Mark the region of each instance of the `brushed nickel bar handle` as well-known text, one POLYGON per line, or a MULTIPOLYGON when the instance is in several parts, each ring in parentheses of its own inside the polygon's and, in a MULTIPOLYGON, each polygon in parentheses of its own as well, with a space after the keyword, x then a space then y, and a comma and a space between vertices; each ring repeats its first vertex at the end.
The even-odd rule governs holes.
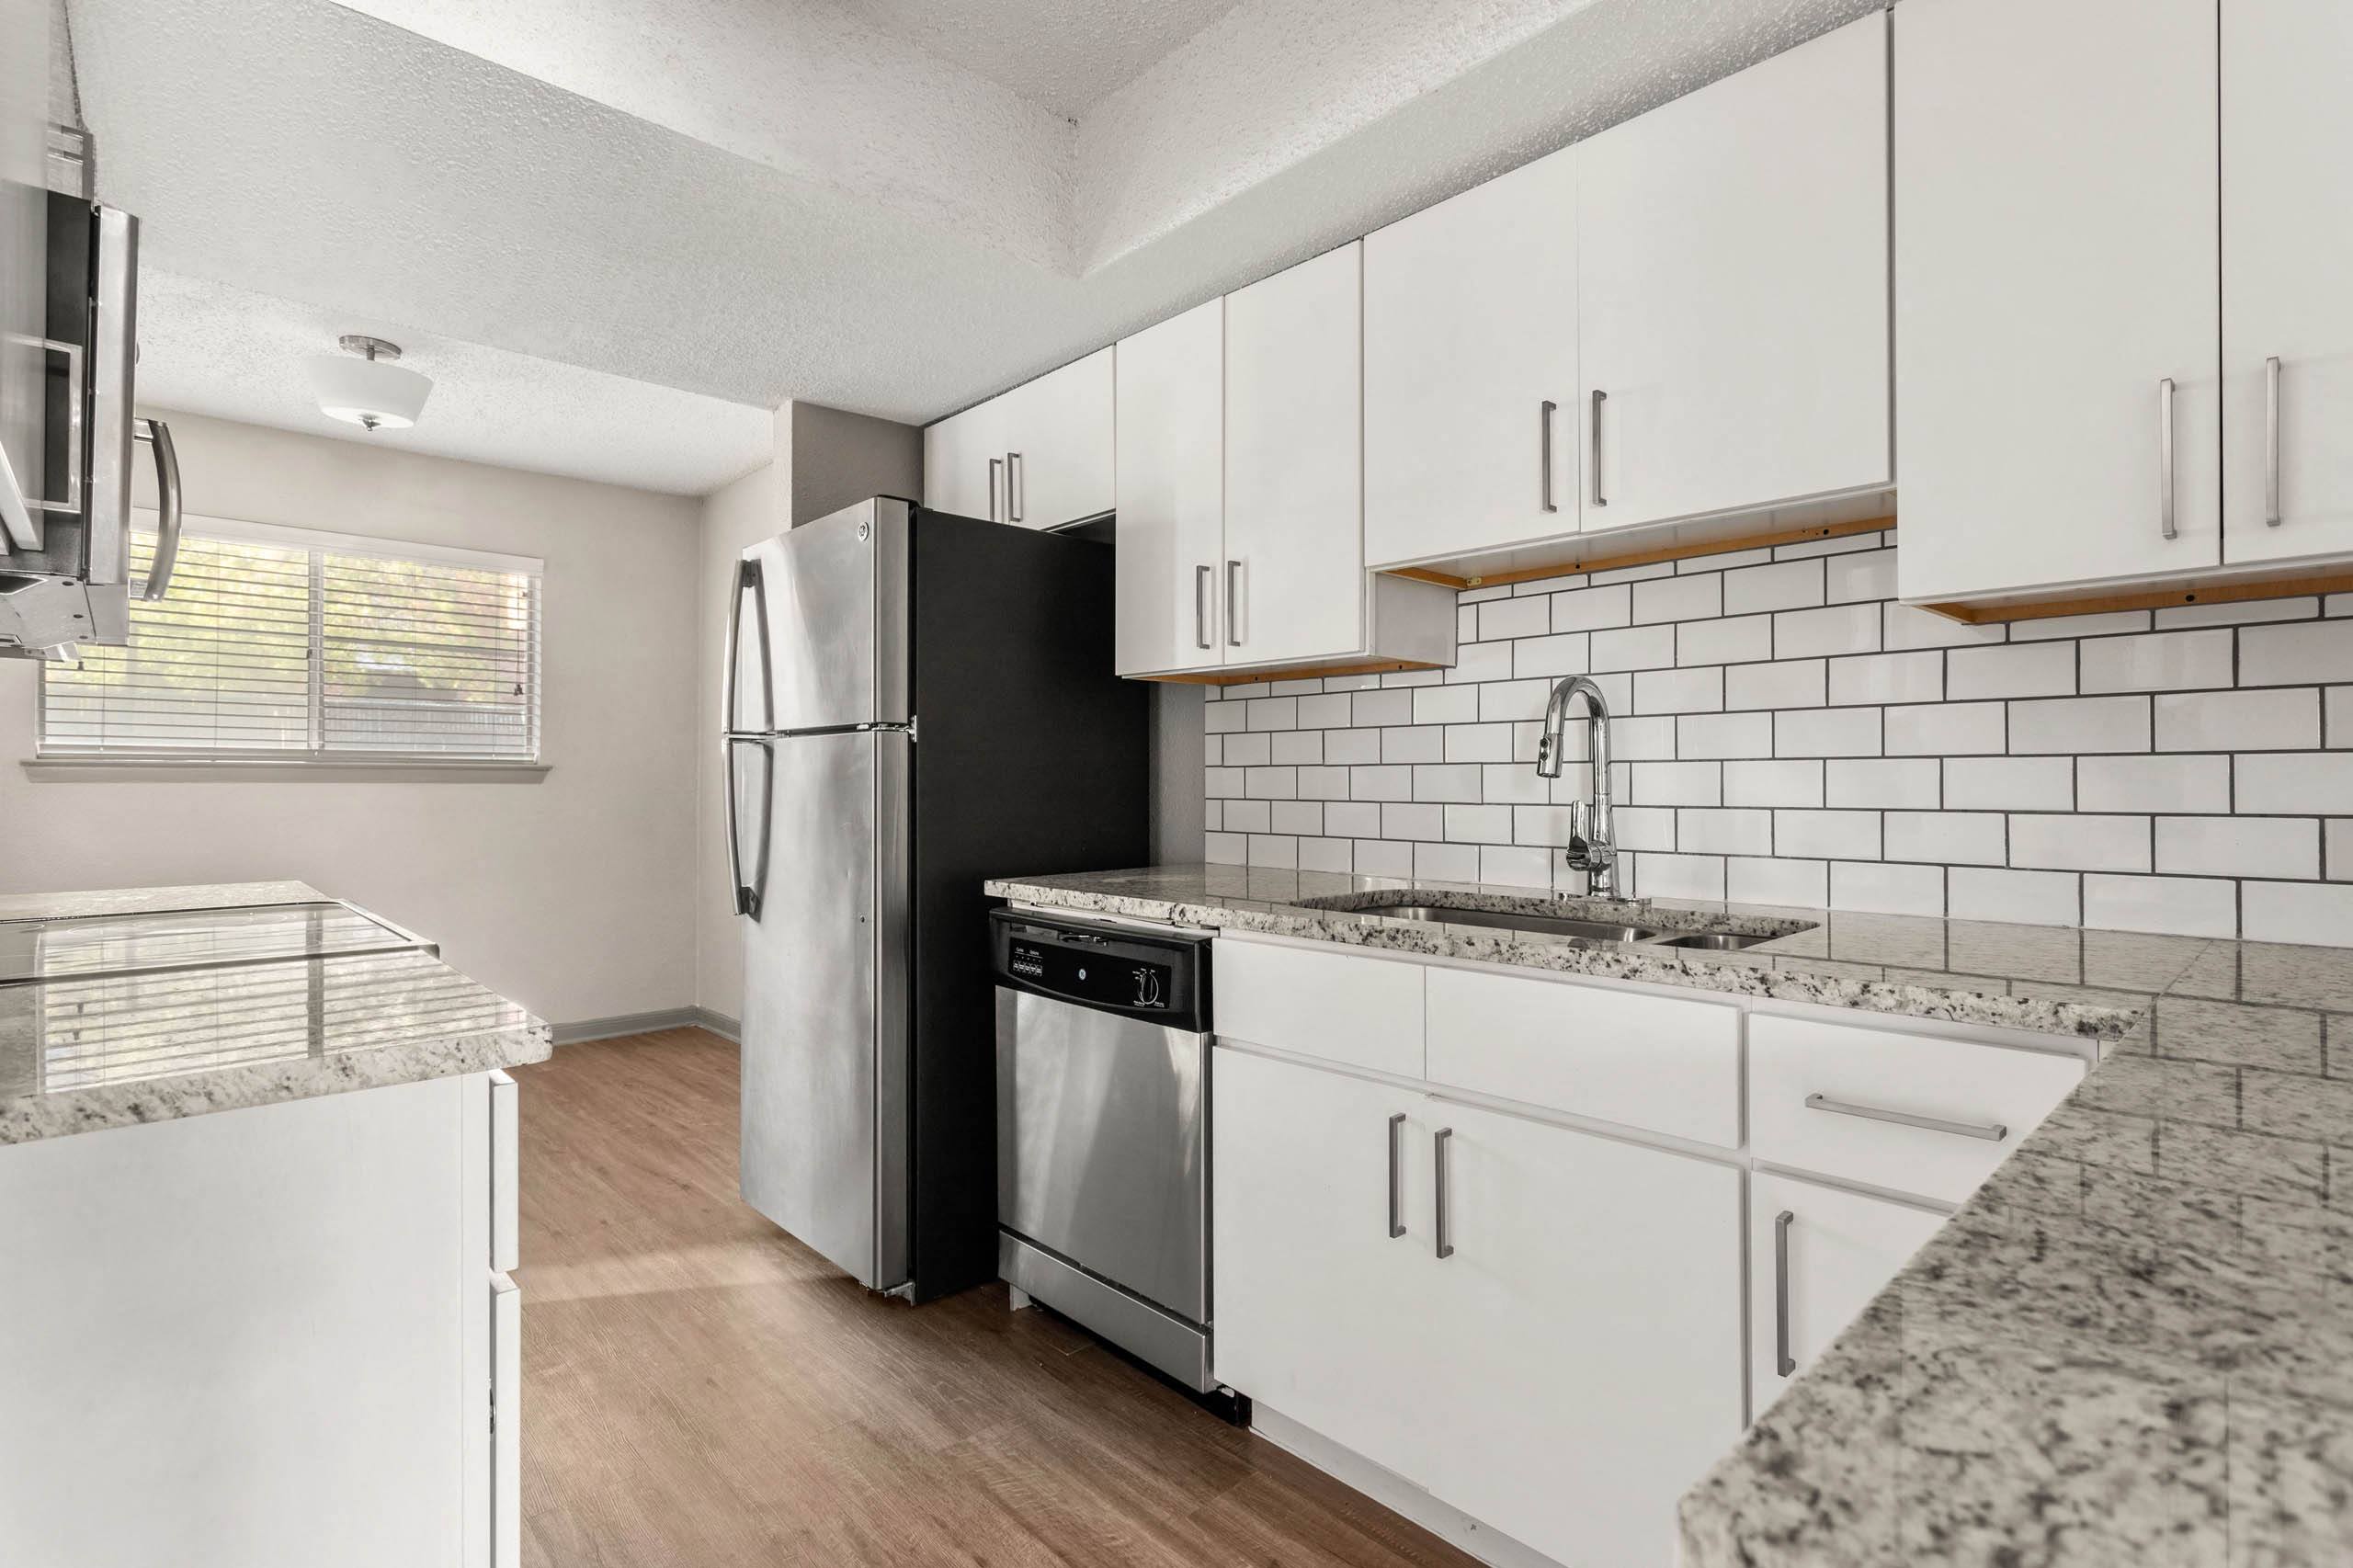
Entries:
POLYGON ((181 474, 171 434, 166 423, 149 417, 134 421, 134 440, 150 444, 155 467, 158 493, 158 529, 148 576, 140 597, 145 602, 160 601, 165 597, 173 576, 182 536, 184 516, 181 474))
POLYGON ((1788 1378, 1794 1372, 1796 1364, 1790 1351, 1789 1235, 1794 1218, 1793 1211, 1785 1210, 1777 1215, 1775 1221, 1775 1335, 1776 1371, 1779 1377, 1788 1378))
POLYGON ((2168 541, 2177 538, 2174 414, 2176 384, 2171 377, 2159 381, 2160 449, 2160 507, 2161 537, 2168 541))
POLYGON ((1388 1236, 1392 1240, 1406 1234, 1403 1215, 1402 1136, 1406 1118, 1404 1113, 1395 1113, 1389 1118, 1387 1133, 1388 1179, 1388 1236))
POLYGON ((1450 1257, 1455 1252, 1449 1211, 1449 1153, 1453 1129, 1448 1128, 1437 1131, 1434 1138, 1436 1218, 1436 1256, 1441 1259, 1450 1257))
POLYGON ((2277 528, 2283 522, 2280 494, 2280 445, 2279 426, 2281 360, 2274 355, 2266 360, 2266 424, 2265 520, 2267 527, 2277 528))
POLYGON ((1591 482, 1590 501, 1594 506, 1606 506, 1608 503, 1603 491, 1601 454, 1602 433, 1601 429, 1602 409, 1608 395, 1605 391, 1597 388, 1591 391, 1589 403, 1589 430, 1591 482))
POLYGON ((1804 1105, 1811 1109, 1896 1124, 1991 1142, 2006 1141, 2007 1129, 2005 1124, 1981 1124, 1961 1122, 1836 1100, 1817 1092, 1806 1096, 1804 1105))
POLYGON ((1211 589, 1211 583, 1213 568, 1207 563, 1197 565, 1195 588, 1196 632, 1196 646, 1206 651, 1213 646, 1213 640, 1209 630, 1207 603, 1211 589))
POLYGON ((1554 494, 1554 473, 1553 439, 1554 419, 1558 405, 1552 399, 1540 402, 1541 505, 1541 510, 1553 514, 1559 510, 1554 494))
POLYGON ((1005 460, 1001 458, 990 458, 988 461, 989 520, 993 522, 1000 520, 998 500, 999 473, 1005 460))
POLYGON ((1226 608, 1227 642, 1230 646, 1241 646, 1244 641, 1239 582, 1243 562, 1237 559, 1229 559, 1226 563, 1226 608))
POLYGON ((1009 522, 1019 523, 1025 521, 1026 485, 1019 483, 1019 468, 1023 454, 1009 451, 1005 460, 1006 472, 1006 509, 1009 522))

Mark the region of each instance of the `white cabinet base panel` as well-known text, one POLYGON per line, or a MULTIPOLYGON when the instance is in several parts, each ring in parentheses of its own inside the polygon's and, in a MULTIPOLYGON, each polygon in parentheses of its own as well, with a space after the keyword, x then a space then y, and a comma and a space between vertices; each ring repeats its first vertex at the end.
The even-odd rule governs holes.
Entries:
MULTIPOLYGON (((1468 1516, 1401 1476, 1261 1403, 1253 1402, 1251 1431, 1480 1561, 1498 1568, 1560 1568, 1556 1561, 1468 1516)), ((1662 1562, 1671 1560, 1672 1544, 1662 1542, 1662 1562)))

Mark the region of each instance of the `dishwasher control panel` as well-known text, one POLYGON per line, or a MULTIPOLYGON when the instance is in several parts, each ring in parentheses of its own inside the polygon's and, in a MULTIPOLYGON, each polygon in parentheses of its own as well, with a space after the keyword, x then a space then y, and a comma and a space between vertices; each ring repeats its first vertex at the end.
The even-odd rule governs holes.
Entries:
POLYGON ((1000 909, 990 916, 995 983, 1088 1006, 1140 1017, 1165 1017, 1185 1028, 1206 1030, 1208 939, 1044 920, 1000 909))

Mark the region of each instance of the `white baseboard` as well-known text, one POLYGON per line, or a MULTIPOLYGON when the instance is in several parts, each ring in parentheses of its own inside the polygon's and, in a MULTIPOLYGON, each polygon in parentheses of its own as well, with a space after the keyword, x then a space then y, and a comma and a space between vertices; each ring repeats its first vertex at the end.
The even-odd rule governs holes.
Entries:
POLYGON ((1477 1520, 1403 1477, 1256 1400, 1252 1405, 1251 1429, 1257 1435, 1494 1568, 1562 1568, 1556 1561, 1477 1520))
POLYGON ((687 1027, 701 1027, 733 1040, 738 1037, 736 1020, 703 1008, 691 1006, 583 1020, 552 1027, 551 1041, 559 1046, 621 1036, 687 1027))

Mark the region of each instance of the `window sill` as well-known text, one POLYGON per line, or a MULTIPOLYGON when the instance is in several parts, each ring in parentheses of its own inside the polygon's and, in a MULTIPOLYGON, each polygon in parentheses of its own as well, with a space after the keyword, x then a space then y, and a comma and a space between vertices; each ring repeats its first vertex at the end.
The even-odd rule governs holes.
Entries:
POLYGON ((333 782, 428 781, 540 784, 552 768, 544 763, 483 761, 380 761, 244 758, 219 759, 108 756, 51 756, 23 759, 20 765, 28 778, 37 782, 182 782, 216 781, 231 778, 333 782))

